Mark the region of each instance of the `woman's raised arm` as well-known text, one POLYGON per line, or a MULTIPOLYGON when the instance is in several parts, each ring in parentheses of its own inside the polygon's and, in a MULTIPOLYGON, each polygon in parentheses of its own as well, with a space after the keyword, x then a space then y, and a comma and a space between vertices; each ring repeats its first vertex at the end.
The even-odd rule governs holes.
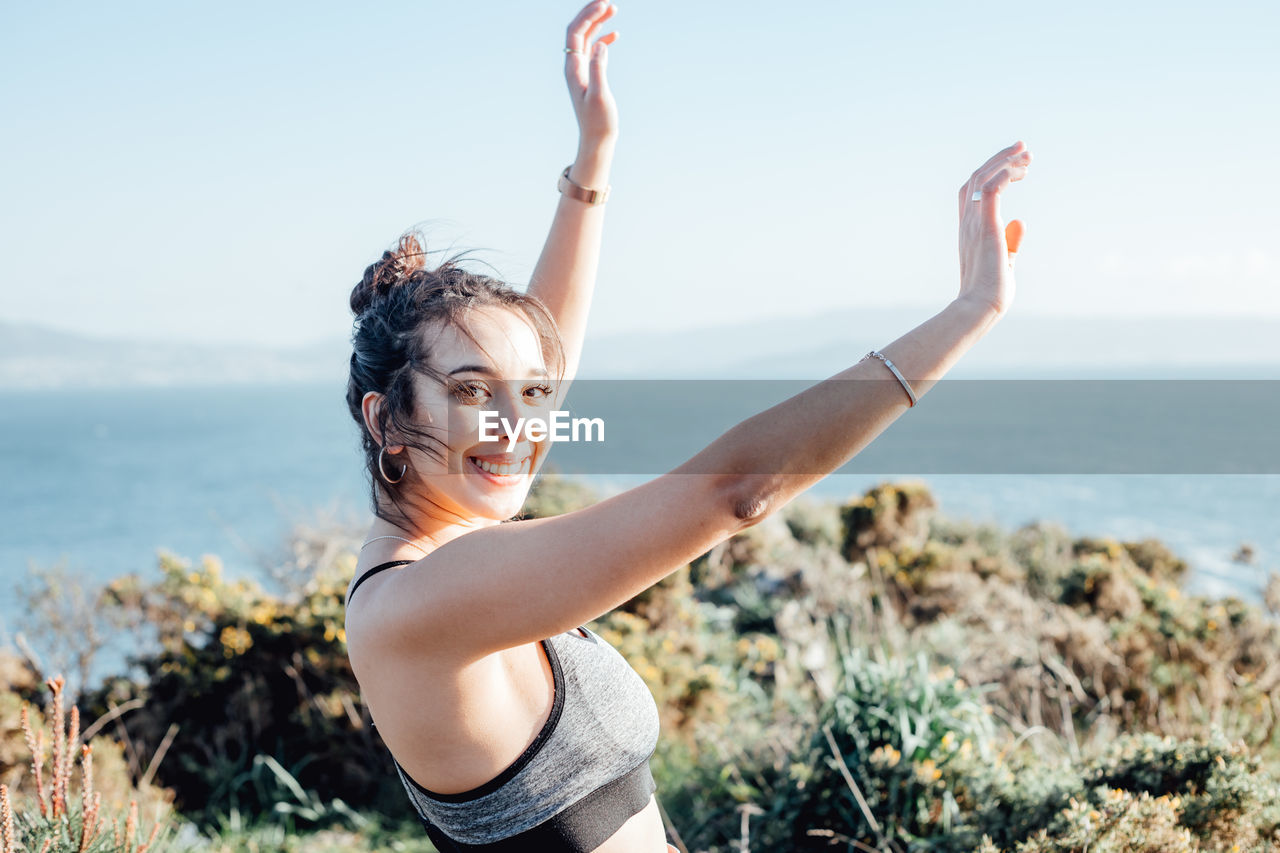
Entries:
MULTIPOLYGON (((576 374, 597 272, 605 206, 561 195, 546 243, 533 272, 528 291, 545 304, 557 322, 565 349, 565 384, 576 374)), ((569 180, 588 189, 606 189, 618 131, 617 108, 606 79, 607 48, 617 37, 616 31, 591 41, 603 23, 612 17, 617 8, 606 0, 596 0, 583 8, 570 24, 566 33, 565 74, 579 129, 578 153, 569 171, 569 180)))
MULTIPOLYGON (((372 630, 384 652, 458 662, 555 635, 602 616, 733 534, 763 519, 854 456, 910 407, 909 396, 881 361, 866 358, 842 372, 738 424, 674 471, 589 507, 556 517, 516 521, 481 529, 448 542, 372 591, 382 599, 364 610, 379 622, 372 630)), ((879 351, 895 363, 918 397, 926 393, 1007 310, 1013 295, 1012 257, 1022 225, 1012 222, 1007 232, 1000 219, 999 202, 1004 188, 1025 175, 1031 155, 1017 142, 975 171, 960 193, 961 291, 941 312, 879 351)))

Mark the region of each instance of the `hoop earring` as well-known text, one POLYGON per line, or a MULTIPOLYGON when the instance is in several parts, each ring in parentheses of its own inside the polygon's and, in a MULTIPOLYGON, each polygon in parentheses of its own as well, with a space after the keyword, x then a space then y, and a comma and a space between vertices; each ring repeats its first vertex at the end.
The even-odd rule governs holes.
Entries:
POLYGON ((407 470, 407 463, 402 466, 399 477, 392 479, 386 474, 384 464, 384 455, 387 447, 383 445, 378 454, 378 469, 384 480, 389 484, 396 484, 402 480, 407 470))

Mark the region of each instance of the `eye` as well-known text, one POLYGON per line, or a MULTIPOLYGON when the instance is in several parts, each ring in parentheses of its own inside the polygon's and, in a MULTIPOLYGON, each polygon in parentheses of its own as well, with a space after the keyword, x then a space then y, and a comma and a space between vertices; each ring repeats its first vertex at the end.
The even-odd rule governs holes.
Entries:
POLYGON ((526 389, 526 394, 535 399, 544 399, 551 396, 554 392, 554 388, 547 384, 543 383, 530 386, 526 389))
POLYGON ((487 389, 480 383, 471 382, 469 383, 459 383, 454 386, 453 393, 460 401, 470 403, 476 403, 481 402, 489 396, 487 389))

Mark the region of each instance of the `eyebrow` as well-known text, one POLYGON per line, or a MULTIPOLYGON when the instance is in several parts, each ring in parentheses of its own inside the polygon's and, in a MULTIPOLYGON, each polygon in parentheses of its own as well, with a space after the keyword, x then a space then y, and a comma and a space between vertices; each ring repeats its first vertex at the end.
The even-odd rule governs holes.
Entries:
MULTIPOLYGON (((470 372, 474 372, 483 374, 497 378, 501 378, 493 370, 486 366, 482 365, 464 365, 453 370, 448 374, 451 376, 461 373, 470 372)), ((549 372, 544 368, 527 368, 526 371, 529 375, 546 378, 550 376, 549 372)))

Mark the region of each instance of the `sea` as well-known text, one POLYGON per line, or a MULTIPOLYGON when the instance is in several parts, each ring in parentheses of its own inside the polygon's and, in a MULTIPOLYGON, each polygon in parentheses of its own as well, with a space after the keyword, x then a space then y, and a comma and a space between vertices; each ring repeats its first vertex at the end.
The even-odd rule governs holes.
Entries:
MULTIPOLYGON (((356 425, 346 409, 343 384, 16 391, 0 391, 0 575, 6 582, 0 596, 0 644, 8 644, 22 623, 20 601, 11 592, 34 568, 60 566, 95 585, 128 573, 158 578, 158 551, 164 550, 197 563, 205 553, 221 558, 225 575, 267 581, 267 567, 286 553, 289 533, 297 525, 340 524, 360 536, 371 517, 356 425)), ((808 494, 815 499, 845 500, 880 482, 906 478, 927 483, 945 516, 1012 529, 1037 520, 1057 521, 1075 535, 1162 540, 1191 566, 1187 592, 1259 601, 1270 571, 1280 571, 1280 474, 946 474, 942 475, 838 474, 818 482, 808 494), (1249 560, 1236 559, 1244 544, 1252 554, 1249 560)), ((647 478, 590 475, 583 478, 604 496, 647 478)))

